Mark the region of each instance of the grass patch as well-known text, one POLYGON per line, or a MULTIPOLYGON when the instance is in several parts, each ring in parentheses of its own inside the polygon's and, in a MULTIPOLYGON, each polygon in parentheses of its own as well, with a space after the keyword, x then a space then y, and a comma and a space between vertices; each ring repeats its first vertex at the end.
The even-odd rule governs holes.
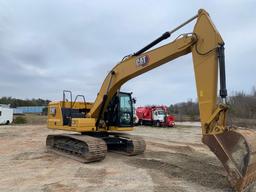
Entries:
POLYGON ((27 119, 23 116, 17 116, 19 117, 15 117, 13 123, 16 124, 26 124, 27 123, 27 119))
POLYGON ((47 116, 43 115, 35 114, 25 114, 21 116, 18 116, 14 117, 14 123, 17 124, 32 124, 34 125, 47 124, 47 116), (18 119, 16 118, 21 119, 22 119, 22 118, 26 120, 26 122, 24 123, 15 123, 15 119, 18 119))

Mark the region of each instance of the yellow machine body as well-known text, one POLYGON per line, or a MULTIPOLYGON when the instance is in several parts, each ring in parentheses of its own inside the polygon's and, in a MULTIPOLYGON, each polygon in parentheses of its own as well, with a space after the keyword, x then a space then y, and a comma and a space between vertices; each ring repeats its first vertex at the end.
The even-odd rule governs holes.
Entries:
MULTIPOLYGON (((67 108, 71 108, 71 104, 73 109, 85 109, 90 110, 93 104, 93 103, 76 102, 72 104, 71 103, 71 102, 62 101, 60 102, 53 102, 49 103, 48 108, 48 128, 52 129, 56 129, 69 131, 76 132, 95 132, 96 130, 96 119, 94 118, 72 118, 71 124, 69 125, 64 125, 63 122, 62 109, 63 107, 67 108)), ((108 131, 132 131, 134 127, 122 127, 122 128, 114 126, 108 127, 108 131)), ((105 128, 101 128, 97 130, 100 131, 106 131, 105 128)))

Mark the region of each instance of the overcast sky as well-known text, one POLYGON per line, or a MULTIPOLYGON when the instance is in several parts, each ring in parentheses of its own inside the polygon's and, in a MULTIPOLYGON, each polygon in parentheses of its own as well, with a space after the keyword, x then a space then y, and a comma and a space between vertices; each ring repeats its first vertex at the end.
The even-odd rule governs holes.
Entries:
MULTIPOLYGON (((244 0, 209 1, 201 0, 193 1, 181 0, 177 1, 163 0, 154 0, 140 1, 132 0, 126 1, 110 0, 106 1, 64 0, 0 0, 0 64, 1 68, 0 79, 0 96, 10 96, 18 98, 41 98, 53 100, 61 99, 63 89, 71 90, 76 94, 84 94, 88 101, 94 100, 106 75, 117 62, 124 56, 138 50, 159 36, 164 32, 173 28, 196 14, 199 7, 207 10, 226 43, 226 52, 227 84, 229 91, 243 90, 249 93, 253 85, 256 85, 256 1, 244 0)), ((196 98, 196 93, 191 55, 187 55, 129 81, 122 87, 122 91, 131 91, 137 99, 138 105, 151 104, 170 104, 196 98)), ((193 23, 180 32, 191 32, 193 28, 193 23)), ((175 33, 173 38, 179 34, 175 33)))

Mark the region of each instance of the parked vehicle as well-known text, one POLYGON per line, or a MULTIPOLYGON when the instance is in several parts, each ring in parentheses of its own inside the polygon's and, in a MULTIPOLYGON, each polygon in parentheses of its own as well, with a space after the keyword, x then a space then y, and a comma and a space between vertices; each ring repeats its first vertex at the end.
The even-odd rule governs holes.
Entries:
POLYGON ((0 124, 9 124, 13 122, 13 109, 9 108, 9 106, 7 105, 0 105, 0 124))
POLYGON ((138 116, 136 114, 136 109, 134 105, 133 106, 133 123, 134 125, 138 125, 139 121, 138 116))
POLYGON ((167 106, 148 106, 144 107, 138 107, 136 110, 136 115, 138 118, 138 124, 141 125, 151 125, 159 127, 161 126, 165 126, 172 127, 175 125, 174 118, 173 116, 168 114, 168 110, 167 106))

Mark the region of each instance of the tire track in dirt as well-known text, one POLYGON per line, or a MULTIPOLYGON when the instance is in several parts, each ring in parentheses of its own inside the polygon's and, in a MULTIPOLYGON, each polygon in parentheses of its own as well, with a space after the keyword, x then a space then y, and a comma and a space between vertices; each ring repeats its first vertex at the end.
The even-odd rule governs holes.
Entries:
MULTIPOLYGON (((161 184, 161 176, 158 180, 155 176, 155 172, 162 173, 169 179, 180 179, 188 181, 200 186, 205 187, 212 189, 221 189, 226 191, 231 190, 224 171, 220 164, 214 159, 210 157, 195 151, 191 152, 186 151, 186 154, 178 152, 177 153, 150 151, 144 154, 144 157, 138 158, 130 159, 127 163, 133 166, 150 170, 149 173, 154 181, 155 182, 161 184)), ((178 188, 173 191, 182 191, 182 189, 178 188)))

